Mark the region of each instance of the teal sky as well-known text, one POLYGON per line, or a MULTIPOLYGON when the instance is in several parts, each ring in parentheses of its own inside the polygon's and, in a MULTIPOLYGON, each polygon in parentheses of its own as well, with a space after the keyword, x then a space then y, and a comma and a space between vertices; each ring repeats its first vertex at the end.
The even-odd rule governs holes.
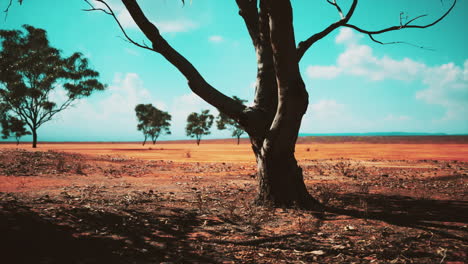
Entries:
MULTIPOLYGON (((453 12, 441 22, 433 27, 423 30, 412 29, 375 36, 382 41, 405 41, 430 48, 421 49, 408 45, 379 45, 360 33, 347 29, 338 29, 309 49, 300 65, 310 96, 310 104, 301 129, 302 133, 389 132, 431 132, 457 134, 468 134, 468 11, 468 1, 460 0, 453 12)), ((192 94, 181 74, 158 54, 135 47, 122 39, 122 35, 112 18, 102 13, 80 11, 87 6, 84 1, 25 0, 21 7, 15 2, 6 19, 0 19, 0 29, 18 29, 24 24, 46 29, 51 45, 62 50, 65 56, 77 51, 84 53, 95 69, 101 73, 102 81, 109 85, 109 89, 82 100, 39 129, 39 141, 99 141, 140 140, 142 136, 136 131, 135 104, 150 103, 170 113, 173 118, 172 135, 161 139, 186 139, 184 130, 186 117, 190 112, 208 109, 217 114, 216 110, 192 94)), ((165 37, 175 48, 193 63, 210 83, 227 95, 235 95, 252 103, 256 70, 254 50, 234 0, 195 0, 183 7, 178 0, 140 0, 141 4, 148 17, 157 24, 165 37)), ((398 24, 401 10, 410 17, 428 13, 419 23, 424 24, 436 19, 452 4, 451 0, 392 0, 361 0, 350 23, 372 30, 398 24)), ((296 41, 302 41, 340 18, 335 9, 325 1, 293 0, 296 41)), ((137 41, 145 40, 118 0, 109 0, 129 34, 137 41)), ((219 132, 213 128, 212 137, 230 137, 230 132, 219 132)), ((342 7, 346 10, 352 0, 341 0, 342 7)), ((60 91, 53 95, 59 101, 62 95, 60 91)), ((8 1, 2 1, 2 10, 8 1)))

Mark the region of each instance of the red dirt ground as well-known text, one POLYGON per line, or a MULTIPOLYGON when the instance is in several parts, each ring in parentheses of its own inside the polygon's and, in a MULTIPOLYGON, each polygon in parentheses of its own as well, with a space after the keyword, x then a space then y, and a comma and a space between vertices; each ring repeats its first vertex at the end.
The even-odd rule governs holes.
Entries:
POLYGON ((199 147, 192 142, 165 142, 161 144, 141 146, 135 143, 67 143, 41 144, 34 150, 27 145, 0 144, 0 228, 3 258, 11 263, 279 263, 464 263, 467 251, 468 211, 468 151, 466 139, 432 143, 427 141, 411 143, 413 139, 383 144, 368 139, 374 143, 351 142, 335 143, 313 142, 301 139, 296 152, 308 189, 326 208, 325 212, 315 212, 296 209, 263 208, 252 205, 256 186, 254 160, 248 142, 237 146, 230 141, 203 141, 199 147))

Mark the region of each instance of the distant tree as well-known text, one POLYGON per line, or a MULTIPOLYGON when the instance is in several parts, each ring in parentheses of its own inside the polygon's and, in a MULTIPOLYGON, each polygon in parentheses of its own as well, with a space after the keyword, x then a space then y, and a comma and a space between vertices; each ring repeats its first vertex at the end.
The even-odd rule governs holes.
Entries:
POLYGON ((21 120, 16 118, 17 117, 3 117, 0 122, 2 127, 2 139, 6 139, 10 137, 15 137, 18 146, 21 137, 27 135, 31 135, 31 132, 27 131, 25 127, 25 123, 21 120))
MULTIPOLYGON (((239 146, 240 140, 240 136, 245 132, 243 127, 235 120, 227 115, 221 112, 220 112, 216 120, 217 128, 220 130, 228 129, 232 132, 232 136, 237 138, 237 143, 239 146)), ((241 104, 245 103, 248 101, 238 98, 237 96, 233 96, 233 99, 237 102, 241 104)))
POLYGON ((60 50, 50 47, 45 30, 25 25, 26 34, 18 30, 0 30, 0 103, 6 106, 7 111, 5 115, 21 120, 29 129, 33 136, 32 148, 37 147, 37 131, 40 126, 49 121, 58 113, 66 109, 76 100, 90 95, 94 90, 104 90, 105 86, 98 81, 99 73, 91 69, 86 58, 80 53, 75 53, 68 57, 62 57, 60 50), (53 102, 50 93, 58 88, 62 86, 66 93, 65 99, 61 102, 53 102))
POLYGON ((144 138, 143 145, 145 145, 148 137, 150 137, 154 145, 158 137, 162 134, 170 135, 171 133, 169 127, 170 127, 171 115, 168 113, 160 110, 156 108, 151 104, 138 104, 135 108, 135 110, 138 121, 137 129, 143 132, 144 138))
POLYGON ((186 134, 191 137, 195 137, 197 145, 199 145, 202 137, 203 135, 207 135, 211 134, 210 129, 213 123, 214 117, 213 115, 209 114, 209 110, 203 110, 200 114, 194 112, 189 115, 187 119, 186 134))

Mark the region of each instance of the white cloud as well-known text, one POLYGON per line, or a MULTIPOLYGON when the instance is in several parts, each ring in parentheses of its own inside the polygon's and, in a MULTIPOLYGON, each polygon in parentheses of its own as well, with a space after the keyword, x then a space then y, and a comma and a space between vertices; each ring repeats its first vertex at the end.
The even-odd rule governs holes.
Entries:
MULTIPOLYGON (((185 132, 186 120, 188 115, 193 112, 199 112, 206 109, 210 110, 210 114, 211 114, 217 117, 218 113, 217 109, 207 103, 198 96, 192 92, 174 98, 169 108, 169 112, 172 116, 172 122, 171 129, 173 132, 174 137, 185 137, 185 132)), ((214 125, 212 131, 215 132, 214 125)))
POLYGON ((341 133, 353 131, 354 132, 366 132, 373 131, 376 122, 367 120, 362 117, 355 116, 348 106, 332 99, 322 99, 314 103, 310 104, 307 113, 304 115, 301 127, 301 131, 309 133, 341 133))
POLYGON ((345 113, 345 106, 342 104, 337 103, 335 100, 331 100, 323 99, 325 100, 320 100, 319 102, 310 105, 311 115, 315 118, 323 120, 334 119, 342 117, 345 113))
POLYGON ((340 75, 352 75, 365 77, 373 81, 379 81, 387 79, 410 81, 420 79, 422 74, 429 68, 424 64, 408 58, 400 60, 396 60, 387 56, 379 57, 375 56, 371 47, 359 44, 359 36, 354 33, 348 28, 343 28, 337 36, 335 41, 339 44, 343 44, 346 48, 345 51, 338 56, 336 65, 318 66, 308 66, 307 73, 310 78, 318 78, 329 79, 337 77, 340 75))
POLYGON ((468 58, 465 62, 462 68, 453 63, 449 63, 438 66, 431 66, 406 58, 399 60, 394 59, 388 56, 378 57, 373 54, 372 48, 366 45, 358 44, 359 37, 348 28, 340 29, 340 31, 336 38, 336 43, 345 45, 346 49, 338 57, 335 65, 328 65, 308 66, 306 72, 308 76, 313 79, 332 79, 342 75, 360 76, 372 81, 394 80, 405 81, 417 81, 427 86, 427 88, 416 93, 416 98, 430 104, 443 106, 446 110, 445 119, 461 119, 465 121, 468 114, 468 58))
MULTIPOLYGON (((156 26, 159 30, 161 34, 168 33, 174 33, 187 32, 191 30, 195 29, 199 26, 196 23, 188 19, 182 18, 172 20, 152 21, 156 26)), ((121 24, 125 29, 137 29, 138 27, 129 13, 126 9, 122 9, 118 12, 117 17, 121 24)))
POLYGON ((172 33, 187 32, 191 30, 195 29, 199 26, 197 24, 190 20, 169 20, 167 21, 162 21, 154 22, 154 23, 158 28, 161 33, 172 33))
MULTIPOLYGON (((109 136, 109 140, 121 140, 139 139, 139 134, 136 129, 137 122, 134 111, 136 105, 142 103, 151 103, 162 110, 167 109, 164 103, 154 100, 149 91, 144 88, 144 84, 137 73, 128 73, 126 74, 116 74, 112 85, 105 91, 100 93, 101 99, 94 98, 92 101, 88 98, 76 101, 72 107, 60 113, 53 121, 46 124, 41 129, 45 139, 52 140, 56 137, 65 138, 65 140, 74 140, 74 137, 78 136, 82 138, 90 137, 90 140, 95 140, 96 135, 99 135, 100 140, 106 140, 105 136, 109 136), (79 133, 87 133, 85 134, 76 135, 79 133), (56 136, 58 132, 61 136, 56 136)), ((64 91, 59 89, 53 95, 54 99, 62 100, 64 96, 64 91)))
MULTIPOLYGON (((115 75, 113 82, 105 92, 93 94, 93 98, 88 98, 77 101, 73 107, 62 112, 52 121, 44 125, 40 132, 41 140, 74 140, 78 138, 82 140, 103 140, 107 141, 120 140, 141 140, 141 133, 136 130, 137 121, 134 110, 136 105, 142 103, 146 104, 150 103, 159 109, 169 112, 172 116, 171 129, 172 134, 161 139, 182 139, 187 138, 185 134, 186 119, 190 113, 208 109, 212 115, 217 116, 218 112, 216 108, 208 104, 195 94, 191 92, 174 98, 169 102, 156 101, 137 73, 129 73, 123 74, 119 73, 115 75)), ((218 131, 213 123, 211 137, 230 137, 229 131, 218 131)), ((53 100, 63 100, 67 96, 62 88, 53 93, 53 100)))
POLYGON ((362 36, 354 34, 354 32, 349 28, 342 28, 339 33, 335 39, 335 42, 339 44, 345 44, 349 45, 350 44, 356 44, 361 37, 362 36))
POLYGON ((429 68, 424 76, 422 81, 429 88, 416 92, 416 98, 428 103, 442 106, 447 110, 443 119, 447 120, 456 119, 462 119, 467 122, 468 112, 468 80, 466 74, 468 70, 468 60, 466 60, 463 69, 451 63, 445 64, 438 67, 429 68))
POLYGON ((218 35, 213 35, 211 36, 207 39, 211 42, 215 43, 219 43, 224 41, 224 38, 222 36, 218 35))
POLYGON ((341 72, 341 68, 334 66, 308 66, 306 70, 308 76, 315 79, 319 78, 324 79, 333 79, 338 76, 341 72))

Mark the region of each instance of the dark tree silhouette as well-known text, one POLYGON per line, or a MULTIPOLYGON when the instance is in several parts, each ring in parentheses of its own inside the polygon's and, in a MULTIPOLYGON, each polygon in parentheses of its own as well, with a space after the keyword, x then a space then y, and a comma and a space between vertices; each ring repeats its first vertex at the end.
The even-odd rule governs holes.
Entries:
POLYGON ((295 206, 311 208, 321 205, 309 195, 303 180, 302 169, 298 166, 294 153, 302 118, 308 108, 308 94, 299 69, 300 60, 310 47, 335 30, 341 27, 347 27, 367 35, 375 42, 381 44, 405 43, 400 41, 385 43, 377 40, 375 36, 388 32, 414 28, 428 28, 438 23, 450 13, 457 1, 453 0, 452 4, 444 14, 430 23, 423 25, 416 24, 424 15, 404 20, 400 19, 399 24, 382 29, 370 30, 350 22, 359 1, 353 0, 346 14, 337 0, 322 1, 336 9, 340 17, 337 21, 297 44, 293 24, 293 8, 290 0, 235 0, 239 9, 239 14, 243 19, 257 56, 257 79, 254 106, 248 107, 223 94, 208 83, 193 65, 164 39, 155 23, 148 19, 137 0, 121 0, 137 26, 149 41, 149 45, 137 42, 128 35, 109 4, 104 0, 84 0, 90 6, 86 11, 99 11, 109 15, 116 21, 124 36, 130 43, 147 50, 161 54, 169 62, 181 72, 188 81, 188 85, 193 92, 228 116, 238 121, 249 135, 257 162, 259 186, 256 202, 264 205, 287 206, 295 206), (99 7, 93 5, 93 3, 101 3, 99 7))
POLYGON ((49 121, 58 113, 66 109, 76 100, 88 96, 95 90, 104 90, 105 86, 97 80, 99 73, 91 69, 86 58, 81 53, 75 53, 68 57, 62 57, 60 51, 50 46, 46 34, 45 30, 25 25, 26 34, 17 30, 0 30, 1 49, 0 54, 0 102, 8 108, 7 115, 13 116, 25 123, 33 136, 33 148, 37 146, 37 131, 40 126, 49 121), (66 99, 62 102, 53 102, 50 97, 51 92, 61 86, 66 90, 66 99))
POLYGON ((31 135, 31 132, 27 131, 25 127, 25 123, 21 120, 16 118, 17 117, 11 117, 7 116, 0 121, 2 128, 2 139, 6 139, 10 137, 15 137, 17 144, 19 146, 20 138, 23 136, 27 135, 31 135))
POLYGON ((186 134, 191 137, 195 137, 197 145, 199 145, 202 137, 203 135, 207 135, 211 134, 210 129, 213 123, 214 117, 213 115, 209 114, 209 110, 203 110, 200 114, 194 112, 190 114, 187 118, 186 134))
MULTIPOLYGON (((228 129, 232 132, 232 136, 237 138, 237 143, 239 146, 240 140, 240 136, 245 132, 243 127, 235 120, 231 118, 222 112, 221 111, 216 119, 217 128, 220 130, 228 129)), ((233 99, 241 104, 245 103, 248 101, 238 98, 237 96, 233 96, 233 99)))
POLYGON ((143 145, 145 145, 148 137, 152 140, 153 146, 158 138, 162 134, 170 135, 171 133, 169 127, 170 127, 171 115, 168 113, 160 110, 156 108, 151 104, 138 104, 135 108, 135 110, 138 121, 137 129, 143 133, 144 137, 143 145))

